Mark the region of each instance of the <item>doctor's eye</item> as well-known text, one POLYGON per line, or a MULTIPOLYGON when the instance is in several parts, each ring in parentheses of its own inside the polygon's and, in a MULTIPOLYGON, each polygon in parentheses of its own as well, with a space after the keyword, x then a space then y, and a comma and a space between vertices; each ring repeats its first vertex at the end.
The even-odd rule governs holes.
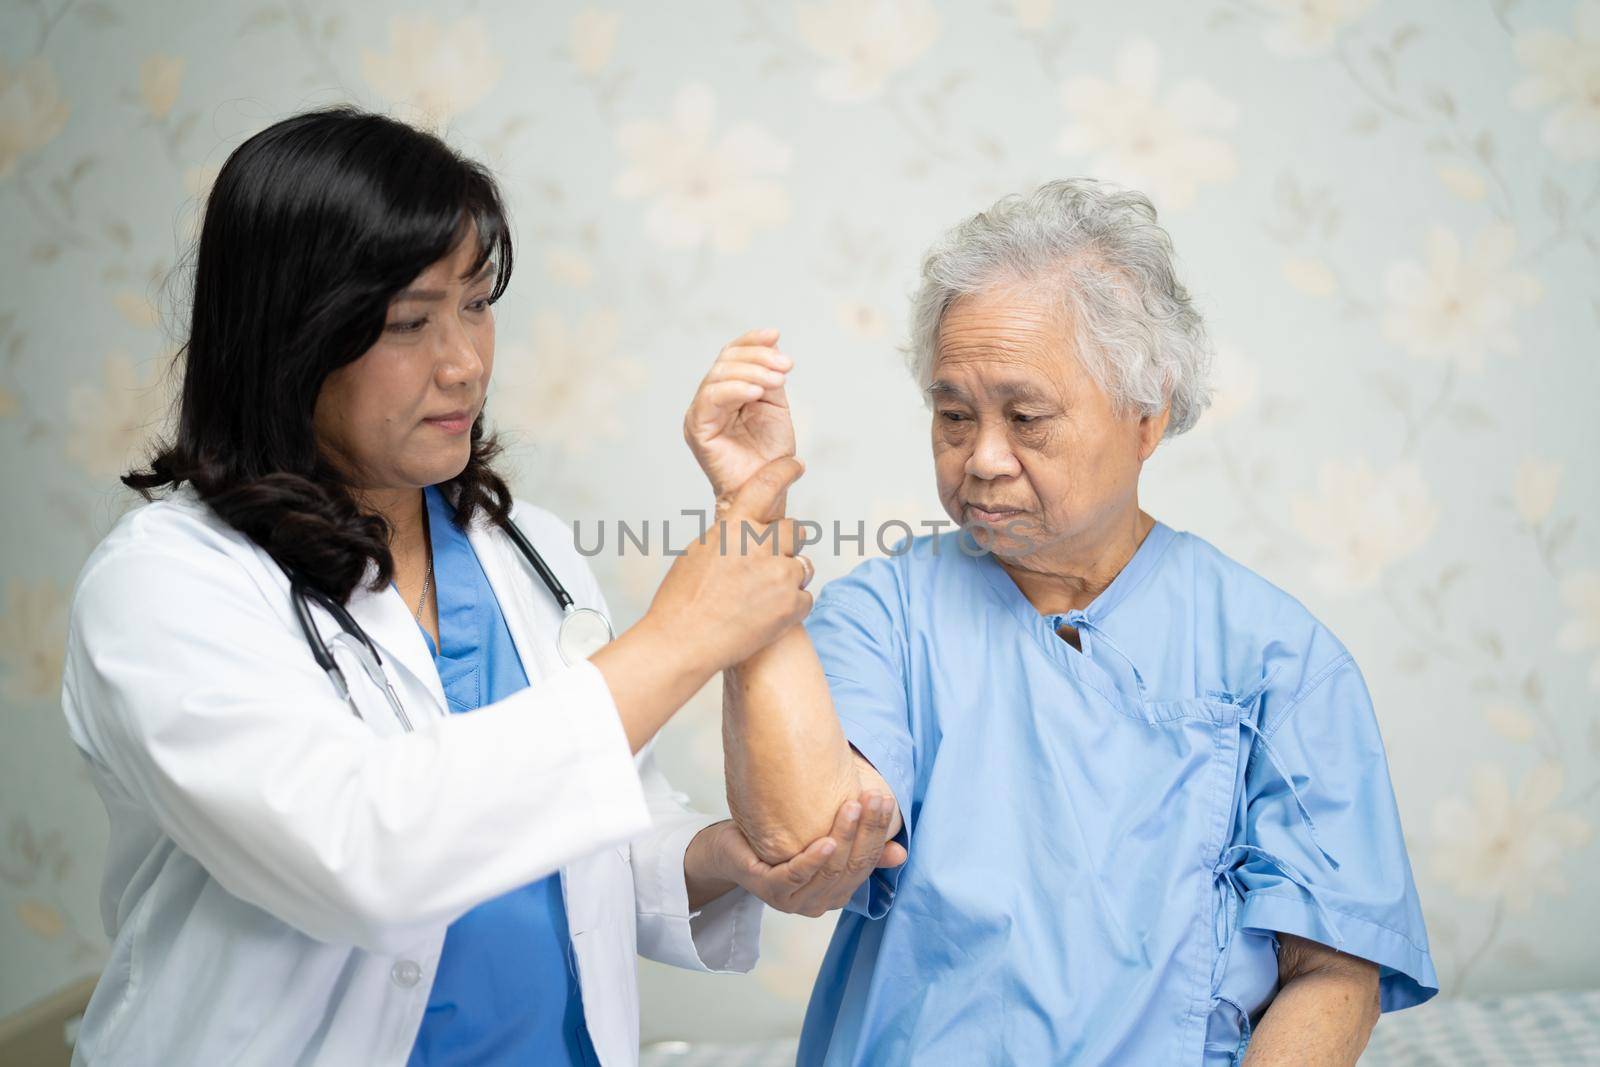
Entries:
POLYGON ((468 309, 477 312, 487 311, 493 302, 486 296, 467 304, 468 309))
POLYGON ((413 333, 422 329, 426 324, 428 319, 424 317, 419 319, 402 321, 386 324, 386 330, 397 333, 413 333))

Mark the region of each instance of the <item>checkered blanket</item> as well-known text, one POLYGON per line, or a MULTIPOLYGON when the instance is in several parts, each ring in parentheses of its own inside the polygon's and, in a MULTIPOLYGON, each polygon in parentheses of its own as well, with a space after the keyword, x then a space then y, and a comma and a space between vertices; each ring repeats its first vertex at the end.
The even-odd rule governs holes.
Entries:
POLYGON ((1550 992, 1480 999, 1438 1000, 1381 1018, 1361 1067, 1559 1067, 1600 1066, 1600 991, 1550 992))

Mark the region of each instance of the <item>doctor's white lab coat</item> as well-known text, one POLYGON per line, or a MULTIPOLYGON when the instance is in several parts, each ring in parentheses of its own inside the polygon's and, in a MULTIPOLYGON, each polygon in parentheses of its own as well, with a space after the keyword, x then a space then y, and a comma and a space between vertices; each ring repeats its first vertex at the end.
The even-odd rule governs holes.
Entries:
MULTIPOLYGON (((555 645, 560 609, 506 536, 480 519, 469 532, 531 682, 529 689, 468 714, 449 716, 435 666, 410 609, 395 590, 356 592, 348 609, 378 646, 386 675, 416 728, 406 734, 321 607, 312 610, 361 707, 358 720, 314 660, 292 614, 288 578, 268 555, 209 511, 188 488, 126 514, 88 560, 74 593, 63 687, 65 716, 111 817, 110 847, 101 905, 113 952, 79 1031, 76 1060, 83 1064, 399 1065, 408 1057, 426 1005, 448 924, 475 905, 560 870, 587 1024, 605 1067, 635 1064, 639 1055, 635 953, 694 970, 748 971, 756 961, 762 905, 741 889, 690 915, 682 866, 688 841, 713 819, 687 810, 646 753, 632 755, 608 689, 593 665, 563 666, 555 645)), ((563 523, 521 502, 513 515, 581 606, 604 607, 595 581, 563 523)))

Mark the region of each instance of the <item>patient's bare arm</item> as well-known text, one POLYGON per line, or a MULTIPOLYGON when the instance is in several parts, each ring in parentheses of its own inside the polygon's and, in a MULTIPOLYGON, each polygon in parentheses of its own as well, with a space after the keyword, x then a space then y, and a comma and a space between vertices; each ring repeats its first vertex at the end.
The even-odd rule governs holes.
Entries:
MULTIPOLYGON (((796 625, 775 642, 724 674, 724 741, 728 799, 733 817, 757 854, 768 863, 781 863, 827 832, 840 805, 865 792, 882 798, 881 807, 862 811, 862 832, 886 840, 898 834, 902 822, 898 806, 884 778, 847 743, 833 706, 820 661, 803 626, 796 625)), ((891 867, 905 860, 904 850, 891 842, 877 864, 891 867)))
POLYGON ((1366 1045, 1379 1016, 1379 974, 1377 965, 1294 935, 1280 934, 1280 988, 1251 1040, 1244 1067, 1354 1067, 1366 1045))
MULTIPOLYGON (((803 627, 796 625, 772 644, 724 674, 724 731, 729 802, 739 828, 764 863, 781 864, 827 833, 836 813, 866 791, 882 797, 885 804, 875 808, 870 799, 860 815, 862 836, 879 835, 878 843, 899 832, 899 815, 884 779, 851 749, 843 735, 818 658, 803 627)), ((770 462, 796 452, 784 381, 794 362, 778 349, 778 330, 751 330, 724 346, 699 387, 684 420, 684 436, 719 500, 728 499, 770 462)), ((906 857, 899 845, 891 845, 874 858, 881 865, 896 865, 906 857)), ((775 521, 785 513, 782 498, 764 521, 775 521)))

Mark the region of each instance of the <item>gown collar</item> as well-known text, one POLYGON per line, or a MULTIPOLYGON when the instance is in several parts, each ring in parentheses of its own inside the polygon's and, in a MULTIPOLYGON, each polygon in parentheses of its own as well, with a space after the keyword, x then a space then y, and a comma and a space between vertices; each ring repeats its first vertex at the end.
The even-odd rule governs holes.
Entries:
POLYGON ((1022 612, 1024 618, 1048 621, 1052 633, 1062 625, 1075 625, 1073 618, 1087 620, 1091 625, 1102 623, 1127 596, 1151 575, 1175 538, 1177 532, 1157 519, 1129 560, 1111 582, 1086 608, 1050 616, 1041 615, 992 553, 986 553, 977 560, 987 579, 1006 601, 1022 612))

